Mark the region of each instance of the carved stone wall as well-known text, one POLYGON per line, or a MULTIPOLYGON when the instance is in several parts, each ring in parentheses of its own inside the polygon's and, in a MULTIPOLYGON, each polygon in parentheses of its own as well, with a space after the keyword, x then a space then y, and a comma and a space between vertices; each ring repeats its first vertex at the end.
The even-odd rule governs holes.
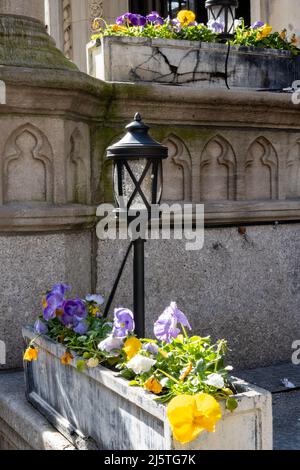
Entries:
POLYGON ((56 119, 51 120, 51 126, 47 119, 37 118, 30 119, 30 122, 22 118, 12 118, 1 121, 0 152, 0 206, 9 203, 37 203, 60 204, 75 203, 86 204, 90 202, 90 180, 89 137, 88 126, 82 123, 78 123, 56 119))

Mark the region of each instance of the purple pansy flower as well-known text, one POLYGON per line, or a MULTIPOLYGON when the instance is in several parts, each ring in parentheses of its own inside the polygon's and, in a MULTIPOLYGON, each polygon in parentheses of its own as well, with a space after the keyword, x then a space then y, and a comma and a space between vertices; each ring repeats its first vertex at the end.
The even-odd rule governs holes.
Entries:
POLYGON ((128 309, 122 308, 118 308, 120 309, 115 309, 114 314, 114 321, 113 336, 115 337, 122 338, 126 337, 129 333, 133 332, 135 328, 134 317, 132 312, 128 309))
POLYGON ((172 18, 171 23, 174 28, 176 32, 180 32, 182 28, 181 25, 180 21, 176 18, 177 19, 173 19, 172 18))
POLYGON ((35 323, 34 326, 35 332, 41 335, 46 335, 48 332, 48 327, 45 323, 38 319, 35 323))
POLYGON ((164 24, 164 20, 163 19, 159 14, 158 12, 154 11, 152 11, 146 18, 148 22, 152 22, 153 23, 162 25, 164 24))
POLYGON ((63 309, 63 314, 61 317, 61 321, 65 326, 70 327, 76 327, 81 320, 85 319, 87 315, 87 311, 84 302, 80 299, 76 299, 72 300, 68 300, 64 302, 63 309))
POLYGON ((143 347, 144 350, 154 355, 157 355, 159 351, 158 345, 154 343, 151 342, 146 344, 143 347))
POLYGON ((223 33, 225 29, 225 25, 223 22, 219 22, 214 20, 210 20, 207 24, 207 26, 210 30, 216 34, 223 33))
POLYGON ((123 340, 120 338, 116 338, 111 335, 106 338, 106 339, 99 343, 98 348, 99 350, 104 351, 110 353, 115 350, 117 351, 118 350, 122 349, 123 345, 123 340))
POLYGON ((57 310, 62 308, 63 306, 64 301, 64 297, 60 292, 56 291, 52 292, 52 291, 46 295, 46 307, 44 308, 43 315, 45 320, 48 321, 54 318, 55 318, 57 310))
POLYGON ((192 329, 184 313, 177 308, 177 304, 175 302, 171 302, 170 306, 166 308, 162 315, 158 319, 154 326, 154 333, 157 338, 162 341, 169 343, 171 342, 172 338, 176 339, 180 331, 177 327, 177 323, 181 323, 185 327, 192 329))
POLYGON ((78 325, 73 328, 73 331, 78 334, 82 336, 86 334, 88 330, 88 323, 86 321, 82 321, 78 323, 78 325))
POLYGON ((53 287, 51 292, 54 293, 58 293, 64 296, 67 290, 71 290, 72 289, 71 286, 64 284, 55 284, 53 287))
POLYGON ((138 14, 131 14, 130 18, 129 18, 132 25, 135 26, 143 26, 145 25, 147 21, 146 17, 138 14))
POLYGON ((253 29, 257 29, 263 27, 265 23, 262 21, 257 21, 251 25, 252 30, 253 29))
POLYGON ((92 302, 99 306, 103 304, 104 302, 104 298, 100 295, 89 295, 85 297, 88 302, 92 302))
POLYGON ((116 23, 117 25, 121 25, 126 24, 131 22, 130 19, 130 18, 132 15, 132 14, 128 12, 124 14, 118 17, 117 16, 116 23))

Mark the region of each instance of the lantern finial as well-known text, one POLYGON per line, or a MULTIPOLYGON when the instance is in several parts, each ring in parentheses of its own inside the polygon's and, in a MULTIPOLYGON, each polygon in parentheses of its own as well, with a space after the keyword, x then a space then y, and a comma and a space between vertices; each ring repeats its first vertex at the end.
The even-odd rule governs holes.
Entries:
POLYGON ((141 122, 142 120, 141 114, 140 113, 136 113, 134 117, 134 120, 138 122, 141 122))

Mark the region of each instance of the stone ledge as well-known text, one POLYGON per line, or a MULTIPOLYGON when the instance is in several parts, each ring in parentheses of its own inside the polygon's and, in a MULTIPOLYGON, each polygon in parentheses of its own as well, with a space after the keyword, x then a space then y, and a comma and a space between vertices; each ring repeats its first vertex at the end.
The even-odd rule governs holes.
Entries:
POLYGON ((96 211, 96 207, 77 204, 73 204, 58 206, 39 203, 25 203, 19 204, 8 204, 0 207, 0 232, 46 232, 58 230, 78 230, 90 228, 94 226, 96 221, 95 217, 96 211))
POLYGON ((6 373, 0 372, 0 450, 77 450, 74 446, 50 425, 47 420, 30 405, 25 399, 24 376, 23 372, 18 372, 6 373))

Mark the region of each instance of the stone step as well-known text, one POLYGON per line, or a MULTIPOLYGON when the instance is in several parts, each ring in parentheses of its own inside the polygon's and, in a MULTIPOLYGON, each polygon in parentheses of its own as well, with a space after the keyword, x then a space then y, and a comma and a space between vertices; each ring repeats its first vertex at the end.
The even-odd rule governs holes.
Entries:
POLYGON ((47 420, 28 403, 25 397, 24 376, 23 372, 0 372, 0 450, 76 450, 74 446, 50 425, 47 420))

